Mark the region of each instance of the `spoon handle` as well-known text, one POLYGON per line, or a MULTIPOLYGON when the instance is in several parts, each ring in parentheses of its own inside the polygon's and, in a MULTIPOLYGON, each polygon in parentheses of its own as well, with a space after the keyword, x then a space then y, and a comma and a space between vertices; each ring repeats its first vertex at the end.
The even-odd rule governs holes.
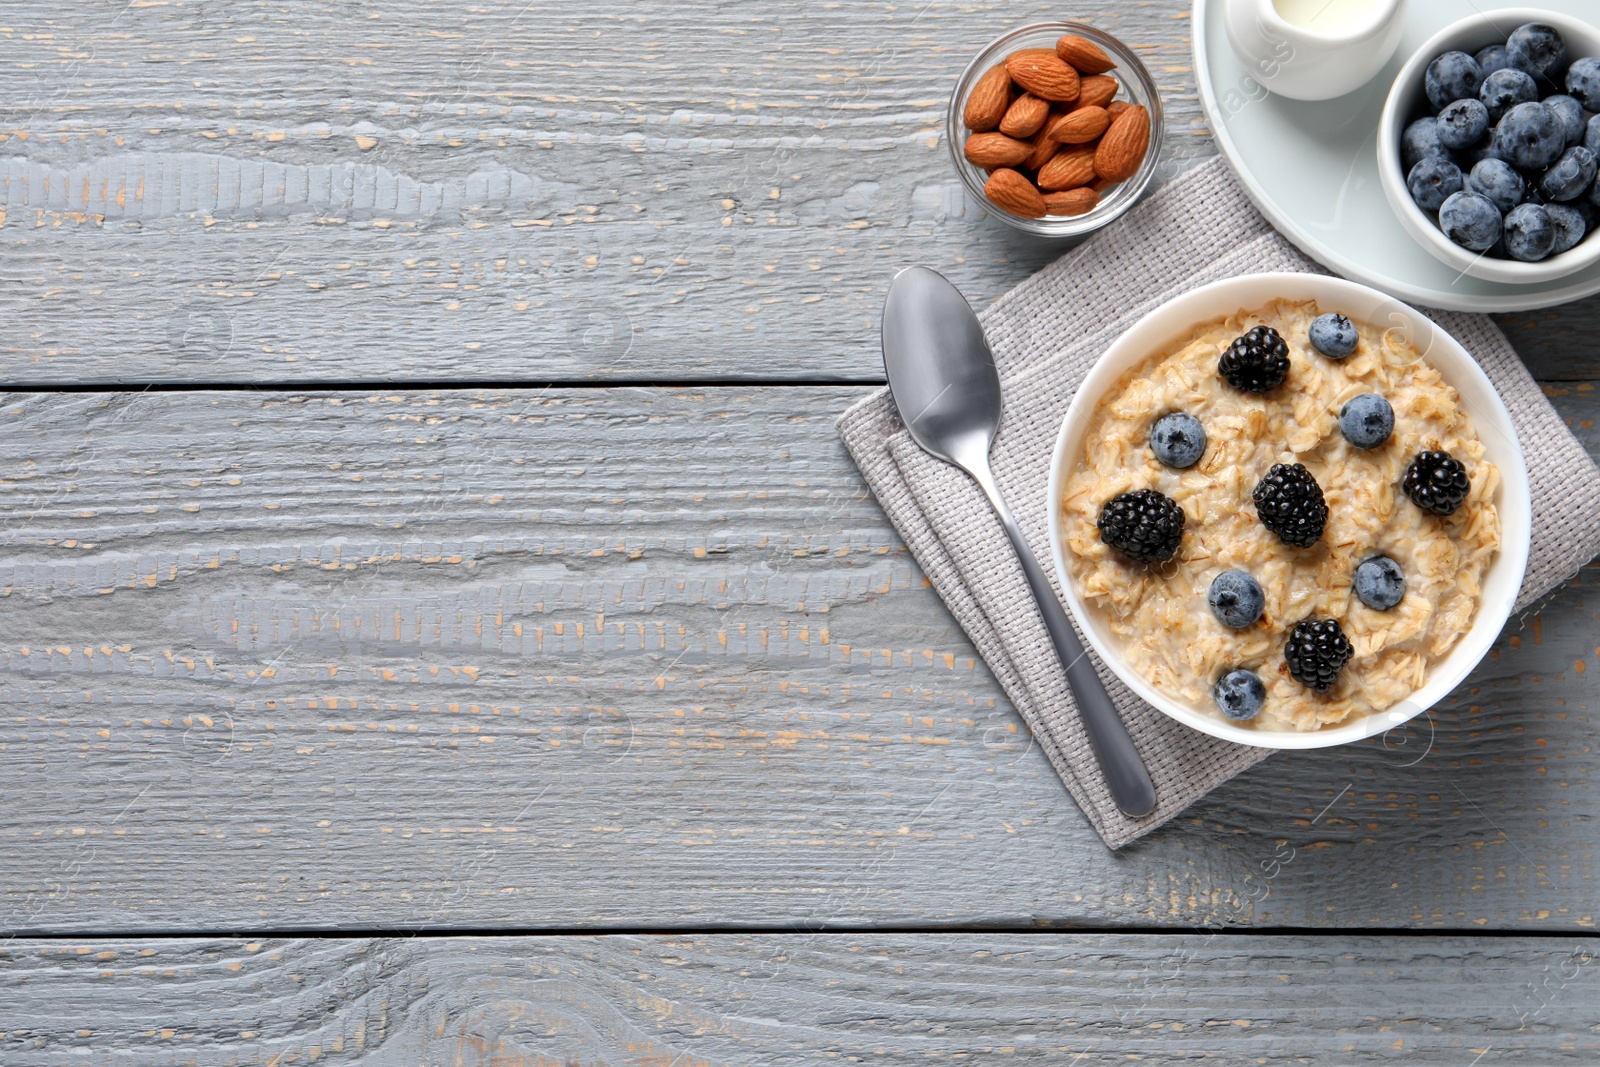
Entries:
POLYGON ((1028 545, 1022 531, 1000 493, 986 464, 972 471, 1009 536, 1064 670, 1092 747, 1118 808, 1132 818, 1150 814, 1157 807, 1153 783, 1108 693, 1094 669, 1046 575, 1028 545))

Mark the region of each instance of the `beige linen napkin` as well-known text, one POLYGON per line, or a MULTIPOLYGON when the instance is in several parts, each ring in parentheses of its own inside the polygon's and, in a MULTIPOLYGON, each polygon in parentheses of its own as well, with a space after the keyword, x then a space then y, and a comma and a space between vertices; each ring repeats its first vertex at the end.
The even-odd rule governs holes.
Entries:
MULTIPOLYGON (((975 484, 965 474, 923 452, 904 431, 885 388, 850 408, 839 420, 840 433, 869 485, 917 560, 1034 734, 1074 799, 1109 846, 1117 849, 1159 826, 1270 752, 1211 738, 1176 723, 1140 700, 1094 659, 1155 782, 1160 804, 1148 818, 1128 819, 1113 804, 1087 742, 1063 673, 1005 534, 975 484)), ((1265 271, 1322 271, 1275 232, 1249 202, 1224 162, 1217 158, 1191 171, 993 304, 981 314, 1005 388, 1004 418, 991 455, 995 475, 1041 561, 1050 560, 1044 485, 1057 430, 1077 386, 1099 355, 1134 321, 1171 297, 1217 279, 1265 271)), ((1548 594, 1600 550, 1600 473, 1563 423, 1497 327, 1484 315, 1429 311, 1431 317, 1475 355, 1511 410, 1533 479, 1533 543, 1518 610, 1548 594)))

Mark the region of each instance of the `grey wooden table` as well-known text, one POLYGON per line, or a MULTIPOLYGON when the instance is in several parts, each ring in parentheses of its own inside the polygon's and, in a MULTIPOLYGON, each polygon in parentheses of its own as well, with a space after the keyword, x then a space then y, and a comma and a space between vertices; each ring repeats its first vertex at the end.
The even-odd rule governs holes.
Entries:
MULTIPOLYGON (((945 95, 969 55, 1004 28, 1070 12, 1138 44, 1163 88, 1175 171, 1214 151, 1195 99, 1184 4, 844 3, 427 3, 422 0, 12 0, 0 14, 0 382, 0 704, 0 1063, 710 1064, 922 1061, 1593 1064, 1600 1056, 1599 885, 1593 565, 1501 642, 1426 732, 1341 749, 1275 757, 1120 855, 1102 847, 867 493, 832 431, 832 418, 881 379, 875 319, 889 277, 910 262, 938 265, 982 304, 1061 252, 1002 230, 963 199, 940 140, 945 95)), ((1563 415, 1596 453, 1599 300, 1502 320, 1563 415)))

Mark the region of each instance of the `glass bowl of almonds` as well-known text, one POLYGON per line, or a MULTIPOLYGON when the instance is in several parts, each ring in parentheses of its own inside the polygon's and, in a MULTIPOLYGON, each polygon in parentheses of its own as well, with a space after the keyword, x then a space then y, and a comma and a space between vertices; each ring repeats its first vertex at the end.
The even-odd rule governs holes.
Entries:
POLYGON ((967 66, 952 93, 947 120, 947 139, 956 169, 971 194, 990 214, 1018 230, 1045 237, 1081 236, 1102 227, 1136 202, 1154 174, 1162 143, 1162 111, 1157 87, 1137 55, 1117 38, 1083 23, 1063 22, 1030 25, 1010 32, 989 43, 967 66))

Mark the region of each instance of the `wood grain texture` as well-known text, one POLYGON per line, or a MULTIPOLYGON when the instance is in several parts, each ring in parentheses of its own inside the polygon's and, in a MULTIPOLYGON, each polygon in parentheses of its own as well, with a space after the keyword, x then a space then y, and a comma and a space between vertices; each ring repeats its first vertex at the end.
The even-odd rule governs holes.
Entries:
MULTIPOLYGON (((685 5, 671 1, 441 4, 420 0, 286 0, 275 2, 84 0, 67 15, 46 0, 14 0, 0 25, 0 310, 10 327, 0 342, 0 382, 164 381, 500 381, 760 379, 880 380, 875 324, 889 277, 911 261, 939 265, 979 304, 995 298, 1063 249, 986 220, 955 177, 942 134, 947 97, 968 59, 1001 31, 1062 13, 1004 2, 846 3, 805 15, 783 4, 685 5)), ((1185 1, 1125 5, 1101 0, 1071 14, 1121 34, 1144 55, 1165 96, 1171 174, 1213 150, 1194 96, 1185 1)))
MULTIPOLYGON (((412 392, 11 395, 0 409, 0 853, 0 928, 8 932, 475 927, 677 929, 959 924, 1512 928, 1553 932, 1592 928, 1600 908, 1595 745, 1593 565, 1519 632, 1507 633, 1467 687, 1418 727, 1377 742, 1271 759, 1141 845, 1112 856, 1094 836, 861 484, 830 425, 861 387, 412 392)), ((1593 448, 1596 396, 1587 387, 1556 398, 1593 448)))
POLYGON ((1600 296, 1556 308, 1494 316, 1536 378, 1548 383, 1591 383, 1600 376, 1600 317, 1600 296))
POLYGON ((150 1067, 199 1063, 470 1067, 763 1064, 981 1062, 1100 1065, 1189 1061, 1264 1064, 1592 1064, 1600 1054, 1600 950, 1593 939, 1102 935, 788 936, 16 941, 0 946, 0 1055, 9 1064, 45 1067, 96 1061, 150 1067))

